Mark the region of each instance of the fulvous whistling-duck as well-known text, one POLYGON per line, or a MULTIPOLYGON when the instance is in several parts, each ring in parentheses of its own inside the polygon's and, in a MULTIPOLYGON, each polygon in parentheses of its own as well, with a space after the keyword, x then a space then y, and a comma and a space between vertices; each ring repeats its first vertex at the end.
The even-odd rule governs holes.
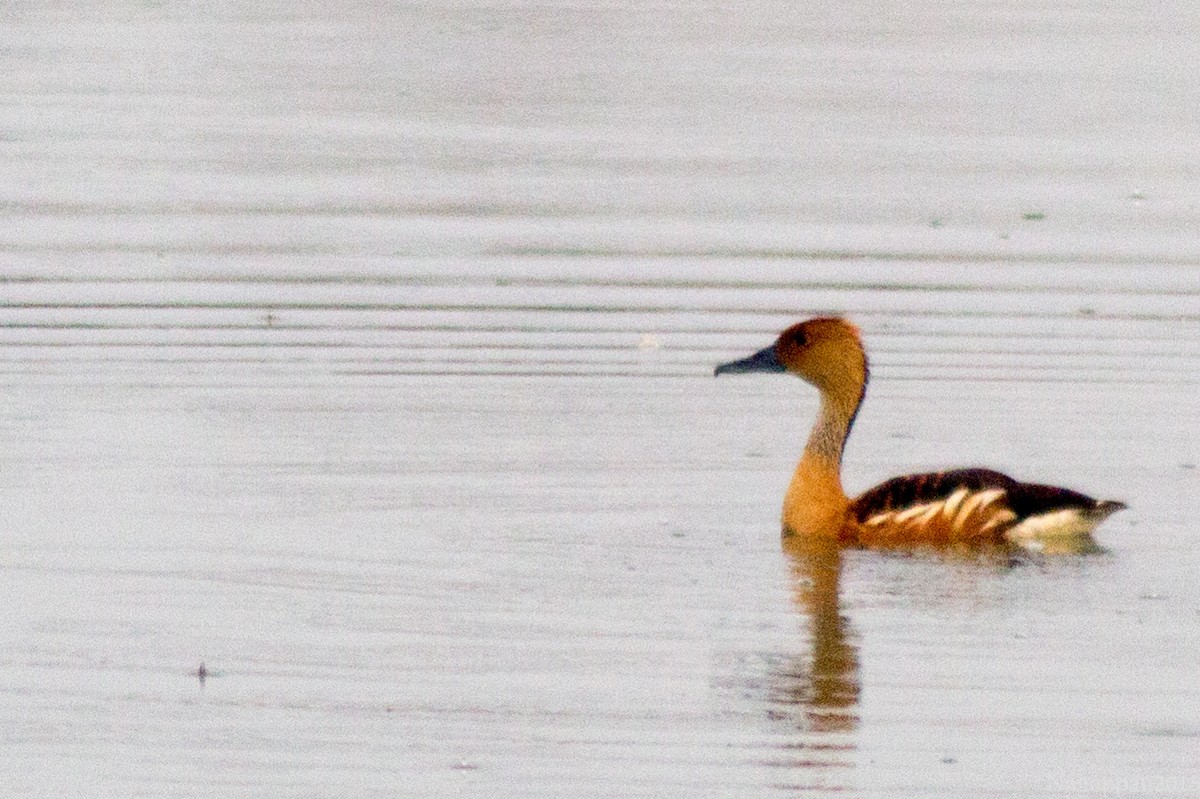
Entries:
POLYGON ((1087 537, 1096 525, 1126 505, 1116 501, 1100 501, 1069 489, 1019 482, 999 472, 977 468, 895 477, 850 500, 843 490, 840 471, 844 445, 865 394, 868 377, 867 360, 858 329, 841 318, 816 318, 787 328, 772 345, 747 358, 718 366, 713 374, 755 372, 790 372, 806 380, 820 391, 820 411, 785 496, 782 519, 784 535, 833 536, 850 546, 889 547, 976 545, 1040 542, 1087 537))

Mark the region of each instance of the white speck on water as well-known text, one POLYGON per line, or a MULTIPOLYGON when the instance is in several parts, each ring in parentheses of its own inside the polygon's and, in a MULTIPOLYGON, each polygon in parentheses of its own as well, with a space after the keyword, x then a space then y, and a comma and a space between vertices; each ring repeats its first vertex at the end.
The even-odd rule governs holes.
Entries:
POLYGON ((660 337, 652 334, 645 334, 640 339, 637 346, 642 350, 654 350, 661 349, 662 345, 662 341, 660 337))

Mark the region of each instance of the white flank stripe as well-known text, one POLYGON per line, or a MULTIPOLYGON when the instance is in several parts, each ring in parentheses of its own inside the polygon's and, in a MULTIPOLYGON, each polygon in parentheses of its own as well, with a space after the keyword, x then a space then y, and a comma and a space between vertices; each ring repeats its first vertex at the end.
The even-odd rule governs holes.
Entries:
POLYGON ((1007 509, 1001 509, 996 511, 992 518, 990 519, 980 527, 980 532, 985 533, 998 526, 1009 522, 1016 518, 1016 514, 1007 509))
POLYGON ((939 512, 943 511, 943 507, 942 503, 934 503, 929 506, 928 510, 912 522, 914 526, 919 527, 931 521, 939 512))
POLYGON ((910 519, 925 513, 931 506, 927 503, 911 507, 896 514, 895 519, 896 523, 901 524, 906 522, 910 519))
POLYGON ((964 524, 971 514, 987 505, 1004 495, 1004 489, 993 489, 972 494, 963 504, 953 523, 954 529, 961 529, 964 524))
POLYGON ((970 491, 966 488, 961 488, 951 494, 945 501, 942 511, 943 515, 949 519, 954 516, 959 506, 968 495, 970 491))

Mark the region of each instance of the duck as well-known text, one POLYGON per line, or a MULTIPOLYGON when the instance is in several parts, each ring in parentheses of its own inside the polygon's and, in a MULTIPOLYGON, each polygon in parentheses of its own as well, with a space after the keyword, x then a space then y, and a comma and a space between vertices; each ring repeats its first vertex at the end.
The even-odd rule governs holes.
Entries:
POLYGON ((784 497, 781 527, 785 538, 796 536, 833 540, 847 547, 874 548, 1021 546, 1036 550, 1067 539, 1090 539, 1093 529, 1112 514, 1127 507, 1123 502, 1096 499, 1071 489, 1019 481, 999 471, 976 467, 894 477, 850 499, 843 489, 841 471, 844 448, 864 398, 869 380, 868 360, 859 329, 844 318, 821 316, 785 328, 773 344, 745 358, 717 365, 714 375, 761 372, 795 374, 816 388, 821 396, 818 414, 784 497))

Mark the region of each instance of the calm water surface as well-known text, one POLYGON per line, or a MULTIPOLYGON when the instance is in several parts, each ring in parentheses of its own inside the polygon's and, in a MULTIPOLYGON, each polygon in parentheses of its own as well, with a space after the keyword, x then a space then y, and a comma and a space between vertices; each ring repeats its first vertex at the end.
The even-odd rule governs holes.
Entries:
POLYGON ((414 6, 230 3, 193 10, 155 3, 9 4, 0 31, 0 583, 1 794, 19 796, 789 796, 1193 797, 1200 780, 1200 566, 1193 509, 1200 501, 1200 194, 1196 189, 1198 15, 1189 5, 1152 13, 1136 3, 1053 8, 924 3, 893 14, 838 3, 804 7, 762 1, 727 7, 612 3, 430 3, 414 6), (800 381, 770 377, 712 380, 713 364, 757 349, 797 318, 830 311, 850 315, 865 331, 874 378, 844 465, 851 491, 905 471, 980 463, 1130 503, 1099 531, 1100 553, 987 557, 786 552, 778 542, 778 505, 817 403, 800 381))

